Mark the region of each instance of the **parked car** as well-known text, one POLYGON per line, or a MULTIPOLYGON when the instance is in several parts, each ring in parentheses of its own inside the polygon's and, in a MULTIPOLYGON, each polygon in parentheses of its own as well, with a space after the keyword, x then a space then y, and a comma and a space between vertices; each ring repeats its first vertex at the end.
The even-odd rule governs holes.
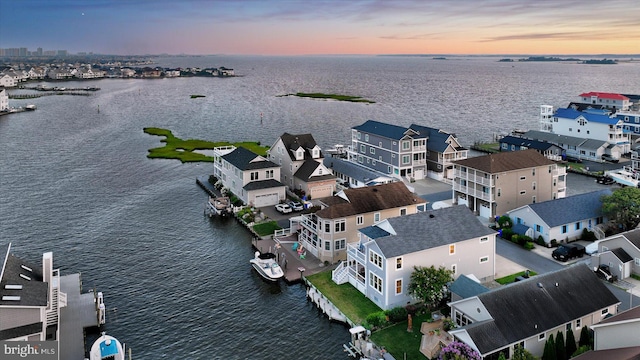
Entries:
POLYGON ((598 243, 599 245, 600 241, 594 241, 593 243, 589 244, 585 247, 585 252, 587 255, 591 255, 597 253, 598 251, 598 243))
POLYGON ((617 276, 612 274, 608 265, 602 264, 599 267, 595 268, 595 272, 598 277, 612 283, 616 281, 617 281, 617 276))
POLYGON ((615 159, 612 155, 608 154, 603 154, 601 158, 603 159, 601 160, 608 161, 614 163, 618 163, 619 161, 619 159, 615 159))
POLYGON ((276 206, 275 204, 275 209, 279 212, 283 214, 290 213, 293 211, 291 207, 287 204, 277 204, 276 206))
POLYGON ((292 209, 294 211, 300 211, 304 210, 304 208, 302 204, 298 202, 292 201, 291 201, 287 203, 292 209))
POLYGON ((571 162, 578 163, 582 163, 582 159, 579 158, 574 156, 566 156, 566 161, 571 162))
POLYGON ((552 252, 552 257, 557 260, 562 261, 567 261, 572 258, 580 257, 580 258, 584 256, 585 252, 585 247, 579 244, 562 244, 552 252))

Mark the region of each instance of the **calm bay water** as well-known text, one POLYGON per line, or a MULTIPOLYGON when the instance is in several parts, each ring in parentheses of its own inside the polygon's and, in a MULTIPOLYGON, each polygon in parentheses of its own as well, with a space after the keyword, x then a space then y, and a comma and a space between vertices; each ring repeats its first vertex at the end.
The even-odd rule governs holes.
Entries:
POLYGON ((176 161, 146 159, 147 149, 160 145, 160 138, 144 134, 141 128, 149 126, 168 128, 178 137, 214 140, 257 140, 270 145, 281 133, 312 133, 322 147, 349 142, 351 127, 372 119, 403 125, 414 123, 433 126, 457 133, 464 145, 490 140, 493 133, 503 133, 515 128, 536 128, 539 104, 565 106, 579 94, 588 91, 640 93, 640 63, 600 66, 552 63, 501 63, 489 58, 458 58, 446 61, 407 57, 211 57, 160 58, 159 66, 231 67, 240 76, 233 78, 184 78, 153 80, 106 80, 64 83, 69 87, 96 86, 102 88, 92 96, 52 96, 26 101, 10 100, 10 106, 38 105, 38 111, 0 117, 0 245, 12 241, 14 254, 40 264, 41 253, 53 250, 55 265, 65 274, 81 271, 86 290, 94 286, 104 292, 109 311, 105 330, 130 346, 136 359, 345 359, 341 345, 349 340, 345 326, 328 322, 306 299, 302 285, 268 285, 252 272, 248 262, 252 255, 249 235, 233 221, 212 221, 202 215, 206 196, 195 184, 195 177, 213 172, 210 164, 182 164, 176 161), (276 96, 297 92, 320 92, 356 95, 377 102, 371 105, 276 96), (190 94, 203 94, 206 98, 190 99, 190 94))

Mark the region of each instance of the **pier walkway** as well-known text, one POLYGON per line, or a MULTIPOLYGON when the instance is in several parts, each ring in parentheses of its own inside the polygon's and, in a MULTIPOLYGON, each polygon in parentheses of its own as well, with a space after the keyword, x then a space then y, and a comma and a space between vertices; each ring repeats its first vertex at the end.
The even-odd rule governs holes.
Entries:
POLYGON ((85 359, 85 339, 84 328, 97 327, 99 323, 96 300, 96 295, 94 292, 82 293, 82 287, 80 274, 72 274, 60 277, 60 283, 61 291, 67 294, 67 306, 60 309, 60 321, 59 338, 60 359, 71 360, 81 360, 85 359))

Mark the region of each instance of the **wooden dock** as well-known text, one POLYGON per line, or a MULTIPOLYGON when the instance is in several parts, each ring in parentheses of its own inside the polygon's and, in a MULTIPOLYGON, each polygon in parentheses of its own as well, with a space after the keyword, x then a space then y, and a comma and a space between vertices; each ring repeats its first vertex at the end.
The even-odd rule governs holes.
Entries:
POLYGON ((60 355, 60 359, 73 360, 81 360, 85 359, 85 337, 84 328, 98 327, 99 323, 96 300, 96 295, 94 292, 82 293, 82 287, 80 274, 73 274, 60 277, 60 285, 61 291, 67 294, 67 306, 60 309, 59 345, 60 355))

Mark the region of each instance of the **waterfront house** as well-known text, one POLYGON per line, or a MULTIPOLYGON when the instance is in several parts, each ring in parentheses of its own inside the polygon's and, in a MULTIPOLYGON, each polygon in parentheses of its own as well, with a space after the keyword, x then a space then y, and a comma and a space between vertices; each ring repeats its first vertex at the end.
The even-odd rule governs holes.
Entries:
POLYGON ((549 142, 532 139, 528 139, 523 137, 509 135, 502 137, 499 141, 500 151, 506 152, 509 151, 517 151, 531 149, 535 149, 550 160, 564 160, 566 157, 566 151, 559 146, 549 142))
POLYGON ((470 274, 482 280, 493 280, 495 273, 495 248, 496 232, 481 223, 473 213, 465 206, 454 206, 435 210, 431 210, 410 215, 390 218, 359 230, 359 242, 348 244, 347 261, 342 263, 332 274, 333 280, 339 284, 348 282, 384 310, 419 301, 407 292, 414 267, 442 267, 452 270, 454 277, 464 274, 470 274))
POLYGON ((246 204, 252 206, 258 207, 273 206, 286 199, 285 186, 277 180, 280 176, 280 166, 242 147, 227 146, 214 149, 214 175, 222 182, 223 186, 229 190, 246 204))
POLYGON ((6 88, 11 87, 15 87, 17 83, 13 77, 5 73, 0 73, 0 87, 4 87, 6 88))
POLYGON ((324 158, 323 163, 332 173, 337 179, 337 189, 356 188, 373 185, 383 184, 398 181, 398 179, 378 172, 354 162, 338 157, 331 157, 327 158, 324 158))
POLYGON ((511 358, 515 347, 521 346, 537 357, 542 355, 545 343, 550 335, 556 336, 561 331, 566 339, 566 331, 570 328, 577 338, 582 327, 599 323, 611 314, 616 314, 619 301, 589 267, 582 264, 577 264, 553 272, 547 273, 497 288, 479 295, 451 302, 451 316, 458 327, 448 332, 457 339, 465 343, 475 350, 485 359, 496 360, 502 352, 506 358, 511 358))
POLYGON ((606 108, 616 111, 617 110, 628 110, 632 104, 630 100, 627 96, 615 93, 597 92, 589 92, 587 93, 583 93, 578 96, 577 102, 585 104, 599 105, 606 108))
POLYGON ((399 182, 356 188, 351 188, 340 191, 333 197, 322 199, 323 208, 315 213, 303 214, 298 218, 298 239, 301 245, 321 261, 326 261, 333 263, 347 259, 347 244, 358 242, 358 230, 389 218, 412 214, 426 210, 426 201, 409 191, 404 183, 399 182))
POLYGON ((622 149, 616 145, 612 145, 605 141, 601 140, 588 139, 579 137, 562 135, 541 131, 530 130, 522 134, 522 138, 533 139, 554 144, 562 148, 566 157, 571 157, 584 160, 601 161, 603 154, 607 153, 608 148, 610 153, 622 153, 622 149))
POLYGON ((66 306, 66 295, 60 291, 59 286, 60 282, 59 269, 53 269, 53 257, 51 252, 44 253, 41 266, 33 265, 15 256, 11 251, 11 244, 0 247, 0 261, 2 265, 0 269, 0 340, 31 341, 58 340, 60 308, 66 306))
POLYGON ((461 146, 455 134, 448 133, 442 130, 415 124, 411 124, 410 129, 416 130, 419 135, 427 137, 427 150, 426 155, 427 173, 427 177, 450 183, 453 181, 453 161, 465 159, 468 157, 468 149, 461 146))
POLYGON ((465 159, 454 162, 453 203, 466 205, 478 215, 487 219, 492 219, 509 211, 524 205, 554 199, 566 197, 566 169, 545 157, 534 149, 513 152, 503 152, 465 159))
POLYGON ((44 68, 40 67, 30 67, 32 68, 28 71, 28 75, 29 79, 34 80, 40 80, 44 79, 46 75, 46 71, 44 68))
POLYGON ((332 196, 336 188, 336 178, 331 172, 323 163, 324 157, 320 148, 311 134, 300 134, 296 135, 284 133, 276 141, 271 147, 268 153, 269 160, 281 166, 280 181, 287 186, 289 191, 314 199, 332 196))
POLYGON ((584 229, 595 233, 597 238, 604 238, 604 232, 601 226, 607 221, 602 212, 602 196, 611 195, 611 189, 597 191, 570 196, 563 198, 528 204, 506 212, 507 216, 511 218, 514 225, 522 225, 528 229, 531 237, 536 241, 540 236, 546 244, 550 244, 551 240, 556 240, 560 243, 572 241, 581 238, 584 229))
POLYGON ((9 109, 8 100, 8 95, 5 89, 4 88, 0 88, 0 111, 4 111, 9 109))
POLYGON ((591 265, 594 269, 602 265, 608 265, 611 273, 619 279, 624 279, 629 277, 633 274, 640 275, 640 229, 634 229, 625 232, 610 236, 598 242, 598 247, 597 251, 591 258, 591 265))

